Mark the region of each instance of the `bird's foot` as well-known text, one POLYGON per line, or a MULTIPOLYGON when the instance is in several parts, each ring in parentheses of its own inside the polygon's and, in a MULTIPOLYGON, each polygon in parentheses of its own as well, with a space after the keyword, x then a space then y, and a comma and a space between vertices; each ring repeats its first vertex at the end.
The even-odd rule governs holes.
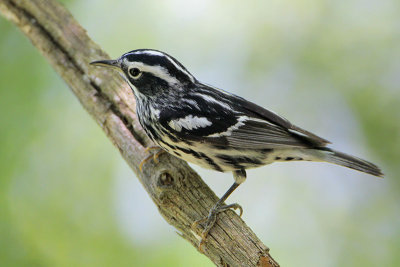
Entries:
POLYGON ((143 159, 139 165, 139 169, 141 173, 143 168, 143 167, 145 163, 146 163, 150 160, 153 159, 153 160, 157 165, 158 161, 158 157, 162 154, 166 152, 159 147, 157 146, 152 146, 145 149, 146 154, 152 150, 156 150, 156 149, 160 150, 155 153, 148 156, 144 159, 143 159))
POLYGON ((215 223, 216 223, 217 215, 218 214, 227 210, 232 209, 236 210, 237 208, 240 211, 239 216, 242 216, 243 211, 242 207, 238 204, 236 203, 228 205, 220 205, 218 202, 214 207, 210 209, 208 216, 199 220, 195 221, 192 225, 192 229, 196 229, 197 228, 199 224, 201 224, 205 223, 205 227, 202 232, 200 236, 201 237, 200 241, 198 245, 198 249, 202 252, 204 252, 203 250, 203 246, 210 230, 211 230, 215 223))

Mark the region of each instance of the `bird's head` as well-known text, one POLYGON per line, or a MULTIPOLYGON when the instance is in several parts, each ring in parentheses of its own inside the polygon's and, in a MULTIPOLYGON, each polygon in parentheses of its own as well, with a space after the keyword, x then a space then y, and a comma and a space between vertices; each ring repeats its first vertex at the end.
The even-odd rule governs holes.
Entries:
POLYGON ((163 94, 171 94, 195 83, 196 79, 174 58, 165 53, 156 50, 146 49, 140 49, 138 50, 134 50, 124 54, 119 58, 115 60, 102 60, 91 62, 91 64, 98 66, 112 67, 119 71, 131 87, 134 92, 136 97, 151 97, 163 94))

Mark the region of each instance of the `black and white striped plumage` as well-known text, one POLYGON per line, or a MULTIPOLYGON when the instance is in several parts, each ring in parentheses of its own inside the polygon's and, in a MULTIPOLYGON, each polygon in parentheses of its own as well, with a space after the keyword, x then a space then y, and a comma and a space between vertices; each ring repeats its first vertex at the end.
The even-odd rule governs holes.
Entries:
POLYGON ((329 162, 347 167, 377 176, 383 175, 379 168, 370 162, 327 148, 328 141, 296 126, 278 115, 240 97, 227 92, 202 83, 192 75, 174 58, 162 52, 148 49, 141 49, 126 53, 116 60, 105 60, 93 62, 98 65, 112 66, 119 70, 134 92, 137 104, 137 113, 141 124, 149 137, 162 148, 168 152, 189 162, 221 172, 232 171, 235 179, 235 183, 210 212, 207 233, 215 220, 216 213, 232 206, 222 206, 223 202, 238 185, 246 179, 245 170, 279 161, 293 161, 300 160, 329 162))
MULTIPOLYGON (((160 51, 145 49, 141 49, 126 53, 117 60, 107 64, 118 67, 133 90, 137 103, 137 113, 141 124, 148 135, 154 142, 168 152, 178 157, 201 166, 219 171, 232 171, 257 167, 277 161, 292 161, 296 160, 319 161, 327 161, 379 176, 383 175, 376 166, 369 162, 340 153, 326 147, 328 141, 298 127, 278 115, 240 97, 200 82, 192 75, 174 58, 160 51)), ((104 65, 104 61, 99 62, 104 65)))

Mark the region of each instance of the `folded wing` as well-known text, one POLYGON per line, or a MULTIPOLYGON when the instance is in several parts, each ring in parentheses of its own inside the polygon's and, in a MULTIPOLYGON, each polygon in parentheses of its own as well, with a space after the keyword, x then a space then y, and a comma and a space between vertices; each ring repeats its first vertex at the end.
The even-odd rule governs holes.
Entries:
POLYGON ((327 145, 329 141, 292 124, 287 120, 272 112, 242 98, 224 91, 206 86, 201 93, 197 92, 190 94, 191 101, 186 101, 185 106, 181 110, 172 112, 165 111, 161 112, 160 122, 164 125, 169 133, 184 141, 195 141, 216 146, 237 149, 243 148, 248 149, 288 148, 293 147, 323 147, 327 145), (180 118, 175 116, 179 114, 180 118), (173 114, 174 117, 168 114, 173 114))

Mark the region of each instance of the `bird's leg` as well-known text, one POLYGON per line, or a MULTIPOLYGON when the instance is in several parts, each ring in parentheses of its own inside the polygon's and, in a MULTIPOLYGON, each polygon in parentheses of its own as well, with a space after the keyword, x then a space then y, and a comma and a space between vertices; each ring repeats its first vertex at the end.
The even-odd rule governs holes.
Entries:
POLYGON ((160 148, 161 147, 155 146, 150 146, 145 149, 145 153, 147 153, 151 151, 152 150, 156 150, 156 149, 160 150, 155 153, 148 156, 144 159, 143 159, 139 165, 139 170, 142 172, 143 165, 149 161, 149 160, 153 159, 155 163, 158 163, 158 158, 161 154, 165 152, 165 151, 160 148))
POLYGON ((217 214, 230 209, 235 209, 233 210, 239 209, 240 213, 239 216, 242 216, 243 211, 242 207, 236 203, 228 205, 222 205, 229 196, 246 178, 246 173, 244 169, 235 171, 233 173, 235 181, 233 184, 217 202, 210 210, 208 216, 202 219, 196 221, 191 225, 194 230, 201 223, 205 223, 205 227, 201 235, 201 238, 198 247, 200 251, 203 251, 202 248, 209 232, 212 228, 216 222, 217 214))

